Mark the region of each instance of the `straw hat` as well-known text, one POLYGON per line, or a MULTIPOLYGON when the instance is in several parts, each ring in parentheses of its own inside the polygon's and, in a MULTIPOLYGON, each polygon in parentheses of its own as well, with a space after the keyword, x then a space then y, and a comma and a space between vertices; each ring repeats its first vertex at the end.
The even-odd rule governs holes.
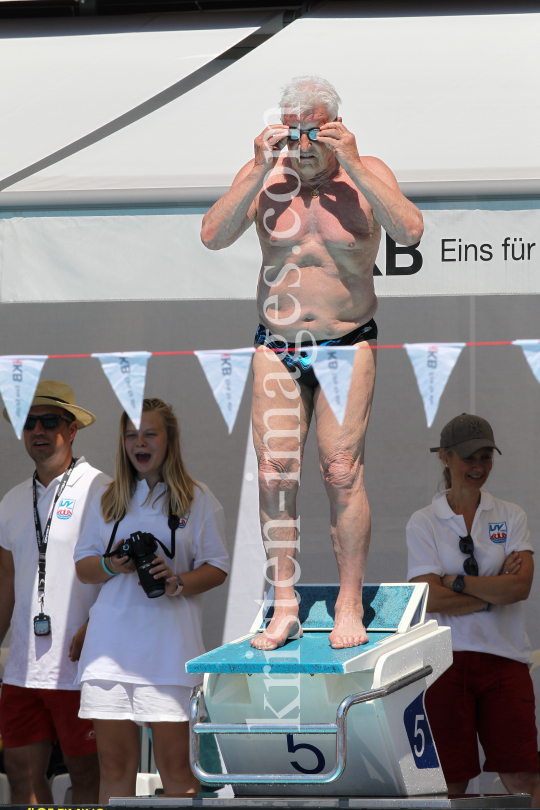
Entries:
MULTIPOLYGON (((55 405, 60 407, 71 413, 75 417, 79 429, 82 429, 93 424, 97 418, 90 412, 80 407, 75 405, 75 395, 73 389, 65 383, 57 381, 45 380, 38 383, 31 406, 44 405, 55 405)), ((3 414, 4 418, 9 422, 10 420, 6 409, 4 407, 3 414)))

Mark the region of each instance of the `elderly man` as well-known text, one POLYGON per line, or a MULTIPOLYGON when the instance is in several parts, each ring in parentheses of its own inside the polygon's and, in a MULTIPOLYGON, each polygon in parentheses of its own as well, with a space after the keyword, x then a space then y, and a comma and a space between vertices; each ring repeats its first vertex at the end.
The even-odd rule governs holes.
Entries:
POLYGON ((52 797, 46 774, 52 743, 59 740, 72 783, 74 804, 98 802, 99 769, 92 721, 79 719, 80 686, 75 683, 77 664, 86 631, 89 611, 99 592, 99 586, 82 585, 76 577, 73 552, 92 498, 110 479, 81 459, 73 458, 72 447, 77 431, 95 422, 93 414, 76 404, 71 386, 55 381, 42 381, 38 385, 24 428, 25 449, 35 465, 34 475, 8 492, 0 503, 0 644, 12 624, 11 644, 5 668, 0 701, 0 732, 4 748, 4 763, 10 786, 12 804, 52 804, 52 797))
POLYGON ((251 641, 254 647, 272 650, 300 631, 294 585, 299 576, 295 555, 298 524, 296 502, 302 455, 311 419, 315 413, 321 472, 331 506, 331 535, 339 569, 340 589, 335 608, 335 625, 329 637, 332 648, 352 647, 368 641, 363 623, 362 588, 370 537, 370 513, 364 486, 364 446, 375 381, 377 327, 373 319, 377 308, 372 275, 382 228, 399 244, 416 245, 423 233, 422 215, 401 193, 391 170, 379 158, 359 156, 355 138, 338 117, 339 97, 331 84, 317 77, 299 77, 285 87, 281 101, 282 123, 268 126, 255 140, 255 157, 240 170, 228 192, 205 215, 201 236, 205 246, 216 251, 232 244, 255 221, 263 255, 257 297, 260 324, 254 341, 259 348, 254 355, 253 434, 258 459, 261 523, 275 589, 274 616, 266 630, 251 641), (339 426, 310 366, 309 354, 300 347, 313 344, 337 346, 357 344, 346 414, 339 426))

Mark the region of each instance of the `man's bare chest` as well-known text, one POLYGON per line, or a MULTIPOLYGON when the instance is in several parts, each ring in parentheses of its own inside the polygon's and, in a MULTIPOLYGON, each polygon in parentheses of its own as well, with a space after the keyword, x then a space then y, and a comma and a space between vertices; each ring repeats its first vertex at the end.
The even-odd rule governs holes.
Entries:
POLYGON ((327 191, 320 190, 318 196, 312 196, 311 189, 303 187, 299 193, 286 199, 284 194, 279 195, 270 187, 259 196, 257 211, 257 227, 262 244, 284 247, 292 246, 311 237, 330 246, 349 248, 359 247, 372 239, 378 231, 371 208, 365 199, 360 196, 356 190, 344 183, 336 183, 327 191))

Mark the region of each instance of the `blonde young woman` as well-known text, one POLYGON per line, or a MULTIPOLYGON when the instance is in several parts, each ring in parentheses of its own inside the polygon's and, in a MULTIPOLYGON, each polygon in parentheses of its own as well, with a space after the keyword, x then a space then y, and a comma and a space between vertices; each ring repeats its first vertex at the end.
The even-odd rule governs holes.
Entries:
POLYGON ((82 683, 80 716, 94 720, 101 772, 100 803, 107 804, 111 796, 134 797, 140 752, 139 725, 151 726, 156 763, 167 796, 196 793, 200 786, 189 769, 188 744, 189 695, 201 678, 185 673, 185 662, 204 652, 201 631, 201 594, 223 583, 230 566, 225 548, 223 509, 206 486, 189 477, 181 458, 178 422, 171 407, 158 399, 144 399, 140 430, 136 429, 125 412, 121 417, 115 480, 94 500, 74 555, 77 575, 83 583, 104 583, 91 614, 79 667, 79 678, 82 683), (115 549, 135 532, 151 533, 161 544, 149 572, 155 581, 165 586, 165 594, 150 599, 141 585, 134 561, 129 555, 106 557, 107 548, 115 549))

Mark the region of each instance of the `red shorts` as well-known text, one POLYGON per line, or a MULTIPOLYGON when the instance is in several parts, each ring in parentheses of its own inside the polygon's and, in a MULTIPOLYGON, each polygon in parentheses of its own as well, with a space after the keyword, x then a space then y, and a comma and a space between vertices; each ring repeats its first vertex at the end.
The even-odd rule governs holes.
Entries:
POLYGON ((453 653, 454 663, 426 692, 425 703, 428 717, 446 781, 451 783, 467 781, 480 774, 477 734, 486 757, 483 771, 500 773, 539 772, 539 763, 535 717, 535 700, 532 681, 526 664, 492 654, 462 651, 453 653))
POLYGON ((80 701, 80 691, 28 688, 3 683, 1 691, 0 700, 0 735, 5 748, 14 748, 29 745, 48 739, 54 742, 59 740, 63 753, 68 756, 80 756, 97 752, 94 727, 91 720, 81 719, 78 716, 80 701))

